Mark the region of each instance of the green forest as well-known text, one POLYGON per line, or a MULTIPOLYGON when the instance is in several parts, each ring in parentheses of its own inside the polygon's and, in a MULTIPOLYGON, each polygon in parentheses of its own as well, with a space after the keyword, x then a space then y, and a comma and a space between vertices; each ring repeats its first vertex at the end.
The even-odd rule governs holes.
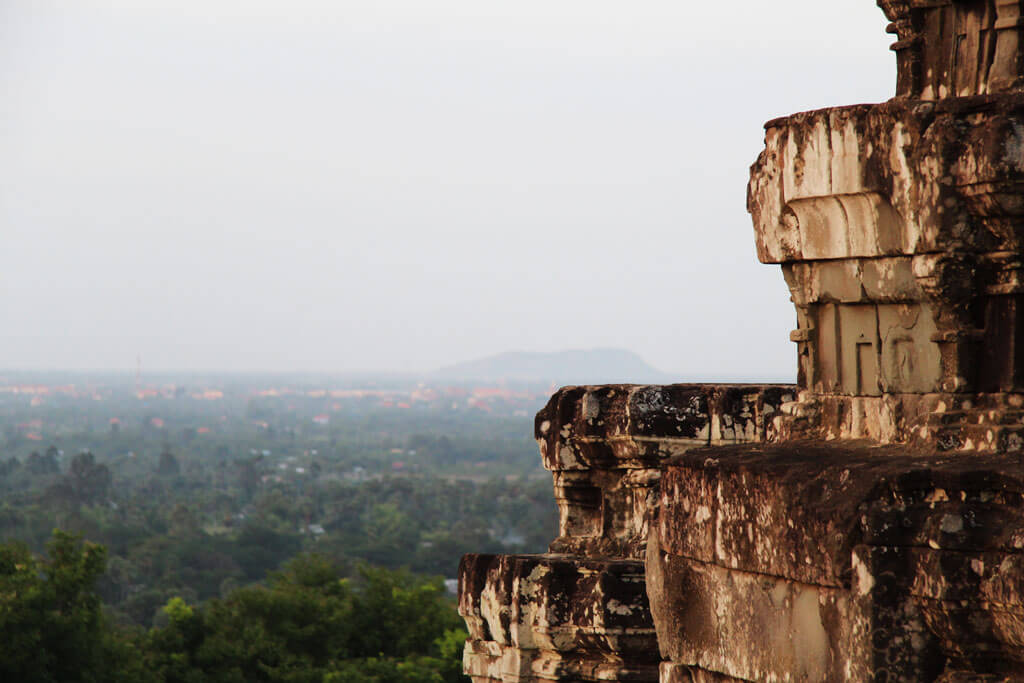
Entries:
POLYGON ((544 398, 523 393, 394 385, 333 392, 309 383, 238 377, 144 388, 126 381, 12 382, 0 386, 0 542, 0 679, 32 681, 459 681, 465 630, 455 610, 454 579, 459 559, 465 552, 542 552, 556 531, 550 476, 540 468, 530 418, 544 398))

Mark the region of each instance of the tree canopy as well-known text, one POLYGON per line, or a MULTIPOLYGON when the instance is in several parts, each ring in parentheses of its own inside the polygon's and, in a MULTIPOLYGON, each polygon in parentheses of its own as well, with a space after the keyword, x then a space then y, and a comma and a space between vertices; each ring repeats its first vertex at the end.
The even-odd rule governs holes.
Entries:
POLYGON ((461 647, 467 635, 439 580, 420 578, 407 572, 362 566, 350 575, 336 562, 319 555, 301 554, 268 577, 266 584, 246 587, 196 606, 177 596, 165 603, 159 624, 148 630, 127 629, 108 622, 95 586, 106 569, 106 549, 57 530, 48 546, 47 557, 36 557, 21 543, 0 545, 0 679, 30 683, 84 682, 223 683, 422 682, 453 683, 465 680, 461 673, 461 647))

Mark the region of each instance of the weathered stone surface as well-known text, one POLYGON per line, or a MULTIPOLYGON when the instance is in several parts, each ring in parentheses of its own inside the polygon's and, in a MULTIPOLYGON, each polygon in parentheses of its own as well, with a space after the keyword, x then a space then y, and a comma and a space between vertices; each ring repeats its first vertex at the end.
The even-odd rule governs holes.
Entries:
POLYGON ((958 456, 913 454, 903 447, 845 443, 795 442, 698 449, 670 460, 664 471, 660 496, 659 535, 665 551, 733 569, 764 573, 822 586, 850 585, 850 551, 857 544, 912 546, 951 550, 1020 552, 1024 545, 1024 467, 1017 458, 978 456, 967 459, 958 456))
POLYGON ((1024 401, 1024 340, 1018 342, 1024 318, 1016 316, 1024 301, 1024 94, 1020 43, 1023 24, 1019 3, 993 0, 950 1, 881 0, 898 34, 900 97, 883 104, 833 108, 773 120, 766 125, 765 149, 751 170, 747 204, 754 220, 759 259, 781 265, 797 311, 798 325, 790 338, 798 344, 801 399, 787 408, 775 429, 777 437, 870 438, 878 441, 940 443, 950 449, 1000 452, 1024 447, 1020 407, 1024 401))
MULTIPOLYGON (((907 614, 915 614, 917 642, 930 641, 933 652, 929 661, 946 662, 946 669, 971 670, 981 673, 1010 673, 1024 670, 1024 600, 1019 590, 1020 576, 1008 573, 1019 570, 1020 558, 1019 554, 998 556, 914 548, 861 546, 855 550, 854 561, 868 579, 869 594, 874 602, 891 601, 901 604, 900 612, 890 626, 893 631, 906 631, 905 620, 907 614), (985 561, 997 563, 986 571, 985 561), (991 600, 994 593, 1003 600, 991 600)), ((909 667, 904 678, 911 678, 920 667, 909 667)), ((874 604, 872 614, 877 624, 881 610, 874 604)))
POLYGON ((667 446, 702 446, 717 443, 740 443, 764 439, 780 404, 795 399, 795 387, 784 385, 677 384, 660 386, 644 385, 621 385, 565 387, 556 392, 535 419, 535 433, 545 467, 552 471, 607 469, 640 469, 658 465, 665 456, 667 446))
POLYGON ((1020 58, 1023 18, 1020 3, 1012 0, 878 0, 878 4, 892 23, 887 30, 899 38, 892 48, 897 54, 897 96, 927 100, 1020 90, 1024 82, 1024 65, 1020 58))
MULTIPOLYGON (((947 275, 938 259, 923 256, 951 248, 973 254, 1021 249, 1020 219, 1024 206, 1019 196, 1024 165, 1020 148, 1024 93, 970 98, 931 103, 897 100, 878 105, 858 105, 802 113, 766 123, 766 148, 752 168, 747 205, 753 215, 759 256, 764 263, 803 263, 834 259, 883 259, 875 273, 864 263, 844 263, 831 279, 827 271, 817 273, 817 280, 802 278, 819 286, 809 294, 824 294, 830 284, 844 300, 871 301, 870 292, 857 293, 853 288, 860 282, 876 286, 888 301, 911 301, 920 299, 919 281, 933 275, 947 275), (898 257, 920 256, 909 264, 898 257)), ((800 278, 801 268, 786 269, 800 278)))
POLYGON ((660 659, 644 588, 642 559, 652 512, 656 509, 662 461, 676 454, 714 443, 741 443, 764 438, 781 403, 795 400, 794 387, 762 385, 569 386, 556 392, 536 419, 536 434, 545 466, 553 472, 555 499, 560 511, 560 536, 551 543, 551 554, 539 556, 467 555, 460 568, 460 610, 471 630, 465 657, 466 670, 476 681, 609 680, 657 681, 660 659))
MULTIPOLYGON (((556 494, 564 500, 590 486, 594 497, 570 503, 578 518, 562 527, 576 554, 532 556, 466 556, 460 571, 460 610, 470 628, 465 667, 475 681, 614 680, 654 681, 661 655, 670 661, 659 669, 662 680, 724 681, 733 680, 957 680, 968 671, 1002 680, 1024 667, 1024 464, 1017 456, 961 454, 867 442, 762 442, 699 447, 668 436, 658 447, 659 467, 555 471, 555 477, 579 477, 581 484, 556 494), (613 519, 623 498, 608 493, 642 485, 645 494, 632 500, 631 514, 654 524, 630 530, 631 544, 602 543, 627 528, 613 519), (637 560, 607 558, 600 549, 641 549, 647 540, 646 572, 637 560), (637 472, 652 478, 634 482, 637 472)), ((575 438, 571 421, 557 445, 575 438)), ((570 415, 582 414, 583 391, 570 415)), ((589 437, 595 444, 601 435, 592 429, 589 437)))
POLYGON ((659 551, 657 543, 653 541, 647 567, 652 608, 663 656, 681 665, 701 668, 744 680, 841 680, 851 659, 844 646, 850 639, 847 616, 850 610, 848 595, 840 589, 819 587, 758 574, 737 571, 659 551))
POLYGON ((937 679, 937 683, 1018 683, 1024 680, 1024 674, 981 674, 971 671, 961 671, 959 672, 947 672, 937 679))
POLYGON ((795 399, 794 387, 757 385, 570 386, 556 392, 536 420, 536 434, 545 466, 552 470, 556 503, 560 511, 560 536, 551 543, 552 554, 537 556, 467 555, 460 568, 460 609, 470 629, 465 668, 476 681, 501 680, 657 680, 659 658, 644 587, 642 558, 652 511, 656 508, 662 461, 689 448, 762 439, 781 403, 795 399))
POLYGON ((738 683, 742 680, 693 667, 689 667, 669 662, 663 662, 660 671, 660 683, 738 683))
POLYGON ((714 443, 742 443, 765 439, 782 404, 796 399, 795 387, 783 385, 628 385, 567 387, 557 391, 536 418, 535 431, 545 466, 553 472, 555 495, 560 514, 560 536, 550 545, 550 551, 585 555, 642 558, 650 512, 655 508, 661 461, 674 454, 714 443))
POLYGON ((466 555, 460 566, 460 612, 469 627, 470 638, 465 655, 465 669, 474 681, 532 681, 555 680, 608 681, 656 681, 659 658, 645 590, 643 563, 629 560, 598 560, 556 555, 518 556, 466 555))
POLYGON ((807 390, 777 426, 781 439, 793 434, 838 438, 870 438, 885 442, 946 440, 955 449, 998 451, 1024 444, 1016 429, 1012 438, 1001 438, 1007 418, 1018 423, 1024 380, 1024 345, 1017 343, 1018 303, 1024 289, 1021 255, 1024 248, 1024 93, 943 100, 933 103, 899 99, 880 105, 835 108, 799 114, 767 123, 766 148, 751 171, 748 206, 753 216, 759 256, 763 262, 780 263, 797 309, 798 325, 791 338, 799 345, 799 384, 807 390), (1010 407, 992 411, 968 408, 958 421, 933 422, 954 402, 999 403, 988 396, 1008 393, 1010 407))
POLYGON ((957 456, 911 452, 906 447, 795 442, 710 448, 691 451, 668 462, 662 480, 659 517, 647 545, 647 582, 662 653, 674 662, 752 680, 933 680, 947 668, 998 674, 1024 669, 1024 494, 1024 466, 1019 458, 1002 456, 957 456))

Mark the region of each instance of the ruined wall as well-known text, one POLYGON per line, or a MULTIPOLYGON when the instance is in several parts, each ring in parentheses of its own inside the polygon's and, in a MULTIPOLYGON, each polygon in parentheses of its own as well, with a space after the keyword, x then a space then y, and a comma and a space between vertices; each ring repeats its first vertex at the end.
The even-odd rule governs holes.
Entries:
POLYGON ((764 151, 753 166, 747 195, 761 261, 780 265, 797 312, 798 387, 706 385, 567 387, 537 415, 536 432, 544 464, 552 473, 561 526, 548 555, 465 557, 460 569, 460 610, 471 630, 464 665, 475 681, 648 681, 702 683, 741 681, 1024 681, 1024 75, 1024 3, 1001 0, 878 0, 897 36, 898 93, 890 102, 802 113, 767 123, 764 151))
MULTIPOLYGON (((748 201, 755 223, 759 258, 781 265, 796 307, 798 326, 791 336, 799 348, 799 384, 808 391, 802 413, 818 410, 819 436, 904 441, 918 436, 933 441, 951 416, 930 420, 931 415, 964 408, 967 402, 1012 412, 1023 404, 1018 395, 1024 390, 1024 344, 1017 344, 1018 310, 1024 290, 1020 256, 1024 226, 1024 95, 924 104, 904 101, 810 112, 768 123, 765 150, 753 168, 748 201)), ((997 450, 1020 442, 1020 430, 979 412, 983 428, 970 430, 951 444, 959 449, 997 450)), ((792 429, 811 436, 805 421, 792 423, 792 429)))
MULTIPOLYGON (((796 308, 798 325, 791 335, 799 354, 799 383, 805 391, 790 421, 779 427, 783 435, 872 439, 888 443, 916 441, 954 450, 1006 451, 1024 444, 1020 410, 1024 403, 1024 316, 1016 315, 1024 303, 1021 253, 1024 246, 1024 93, 1017 92, 926 101, 898 98, 885 104, 835 108, 799 114, 766 124, 766 148, 752 168, 747 202, 754 221, 758 254, 763 262, 780 264, 796 308)), ((925 26, 945 12, 974 18, 993 8, 993 2, 933 3, 918 11, 925 26)), ((944 66, 936 62, 926 73, 941 74, 944 66)), ((915 49, 931 54, 924 38, 915 49)))
POLYGON ((662 482, 659 519, 648 543, 647 580, 653 616, 667 670, 700 668, 749 681, 933 681, 942 676, 1008 676, 1024 670, 1024 466, 999 456, 954 457, 919 454, 900 447, 799 442, 790 444, 729 447, 693 451, 668 463, 662 482))
POLYGON ((899 38, 892 48, 897 54, 897 96, 915 99, 932 100, 1019 90, 1024 82, 1024 61, 1020 60, 1023 19, 1021 2, 1011 0, 877 0, 891 23, 887 30, 899 38))
POLYGON ((465 670, 476 683, 499 681, 658 681, 661 658, 646 592, 644 556, 648 531, 658 498, 662 464, 673 455, 715 443, 734 444, 764 439, 782 403, 795 399, 794 386, 689 385, 650 386, 616 385, 596 387, 567 387, 555 393, 536 419, 535 432, 545 467, 552 472, 556 504, 559 509, 559 534, 546 555, 466 555, 460 566, 460 609, 471 634, 465 652, 465 670))
POLYGON ((545 468, 553 473, 555 499, 559 509, 559 537, 551 543, 550 552, 642 559, 650 516, 655 506, 663 462, 672 455, 694 447, 762 441, 771 435, 774 416, 780 413, 782 404, 795 399, 795 387, 764 385, 692 385, 636 386, 617 385, 596 387, 568 387, 557 392, 536 418, 535 434, 545 468))
POLYGON ((476 683, 499 681, 902 681, 1009 680, 1024 667, 1024 463, 1018 456, 959 456, 863 442, 765 441, 774 438, 771 425, 795 394, 791 386, 676 385, 569 387, 557 392, 536 418, 536 433, 546 467, 552 471, 560 514, 560 533, 546 555, 466 555, 460 567, 460 611, 470 629, 464 668, 476 683))

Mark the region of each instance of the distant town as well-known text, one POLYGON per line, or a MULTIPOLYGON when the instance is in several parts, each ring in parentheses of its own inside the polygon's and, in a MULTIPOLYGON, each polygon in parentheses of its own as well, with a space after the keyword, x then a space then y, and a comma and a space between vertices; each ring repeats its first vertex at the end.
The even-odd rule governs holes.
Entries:
MULTIPOLYGON (((38 408, 39 417, 31 416, 12 425, 27 441, 43 441, 48 433, 61 428, 57 421, 47 422, 45 409, 59 407, 69 401, 89 401, 109 404, 111 408, 100 421, 114 431, 119 430, 141 406, 147 407, 146 422, 151 428, 167 428, 167 418, 159 409, 191 401, 211 404, 203 409, 211 418, 209 424, 194 426, 197 435, 209 434, 228 419, 227 415, 216 415, 215 406, 265 400, 279 402, 285 412, 304 414, 316 406, 319 410, 306 418, 314 425, 328 426, 336 413, 354 410, 379 410, 448 412, 471 411, 523 418, 532 416, 556 387, 552 384, 546 389, 518 386, 455 384, 430 384, 420 381, 409 385, 385 388, 357 387, 313 387, 296 384, 263 385, 237 378, 217 384, 189 384, 169 382, 127 382, 122 378, 105 381, 63 382, 29 382, 0 375, 0 405, 11 407, 38 408), (134 406, 124 403, 133 399, 137 402, 134 406)), ((269 427, 265 420, 253 419, 252 424, 265 429, 269 427)))

